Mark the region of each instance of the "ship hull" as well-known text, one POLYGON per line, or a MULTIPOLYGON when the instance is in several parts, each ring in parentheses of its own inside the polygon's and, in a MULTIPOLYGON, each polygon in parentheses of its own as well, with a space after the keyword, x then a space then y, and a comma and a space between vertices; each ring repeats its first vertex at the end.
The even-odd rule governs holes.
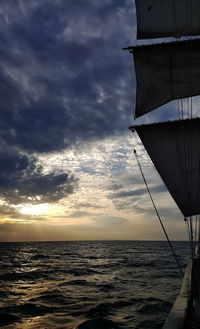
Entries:
MULTIPOLYGON (((186 268, 181 289, 179 294, 176 299, 162 329, 190 329, 194 328, 199 329, 200 327, 200 309, 198 299, 191 295, 193 291, 197 292, 198 288, 197 288, 195 280, 192 279, 196 274, 194 270, 196 271, 197 267, 195 261, 199 264, 199 260, 190 260, 186 268)), ((198 273, 199 278, 200 273, 198 273)))

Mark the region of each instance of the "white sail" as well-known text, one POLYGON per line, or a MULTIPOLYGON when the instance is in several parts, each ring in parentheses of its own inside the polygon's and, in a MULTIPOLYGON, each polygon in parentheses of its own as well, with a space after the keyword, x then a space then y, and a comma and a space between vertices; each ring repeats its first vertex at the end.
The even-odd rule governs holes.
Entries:
POLYGON ((172 100, 182 98, 199 95, 200 93, 200 39, 195 39, 197 40, 169 43, 164 43, 160 44, 135 47, 131 47, 134 58, 137 84, 136 101, 136 107, 135 116, 138 117, 172 100))
POLYGON ((164 37, 179 36, 196 35, 200 35, 200 0, 136 0, 137 26, 137 39, 157 38, 164 37))
POLYGON ((191 120, 187 120, 161 123, 145 125, 130 127, 131 130, 136 130, 140 137, 151 159, 173 198, 181 211, 185 217, 195 215, 200 213, 200 119, 193 119, 191 120))

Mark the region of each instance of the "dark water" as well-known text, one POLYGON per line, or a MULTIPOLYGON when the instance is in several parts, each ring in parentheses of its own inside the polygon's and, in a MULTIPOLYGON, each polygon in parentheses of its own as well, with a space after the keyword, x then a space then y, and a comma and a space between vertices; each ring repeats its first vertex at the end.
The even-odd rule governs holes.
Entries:
MULTIPOLYGON (((128 328, 139 329, 160 329, 182 284, 179 274, 166 242, 135 242, 107 241, 105 242, 46 242, 24 243, 0 243, 0 293, 1 297, 0 316, 0 327, 5 328, 35 328, 50 329, 54 328, 85 329, 89 328, 100 329, 128 328)), ((186 242, 173 242, 181 263, 184 267, 189 257, 189 248, 186 242)))

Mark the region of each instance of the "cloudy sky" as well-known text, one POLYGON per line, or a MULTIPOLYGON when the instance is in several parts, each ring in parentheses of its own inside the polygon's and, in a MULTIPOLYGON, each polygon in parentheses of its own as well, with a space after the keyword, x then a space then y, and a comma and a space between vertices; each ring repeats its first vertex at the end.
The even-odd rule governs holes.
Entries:
POLYGON ((133 123, 134 81, 132 75, 133 65, 131 55, 121 49, 133 44, 136 32, 135 21, 135 9, 132 0, 17 0, 13 1, 1 0, 0 7, 0 189, 0 241, 126 239, 165 239, 153 210, 133 154, 133 148, 137 148, 141 163, 162 217, 172 239, 186 239, 185 228, 176 206, 157 175, 139 141, 127 128, 133 123))

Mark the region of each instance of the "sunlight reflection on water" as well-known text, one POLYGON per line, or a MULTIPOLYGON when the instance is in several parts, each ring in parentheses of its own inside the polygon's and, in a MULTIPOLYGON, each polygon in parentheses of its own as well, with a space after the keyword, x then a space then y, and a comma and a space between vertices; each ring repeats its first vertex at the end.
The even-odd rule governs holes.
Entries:
MULTIPOLYGON (((1 319, 0 325, 6 328, 26 329, 39 328, 62 328, 75 329, 82 323, 81 328, 97 328, 97 321, 105 328, 145 328, 161 328, 181 283, 178 272, 165 242, 132 242, 108 241, 106 242, 64 242, 36 243, 1 243, 0 273, 1 285, 0 292, 1 296, 0 311, 1 319)), ((181 262, 185 266, 187 260, 186 243, 178 241, 175 246, 181 262)))

